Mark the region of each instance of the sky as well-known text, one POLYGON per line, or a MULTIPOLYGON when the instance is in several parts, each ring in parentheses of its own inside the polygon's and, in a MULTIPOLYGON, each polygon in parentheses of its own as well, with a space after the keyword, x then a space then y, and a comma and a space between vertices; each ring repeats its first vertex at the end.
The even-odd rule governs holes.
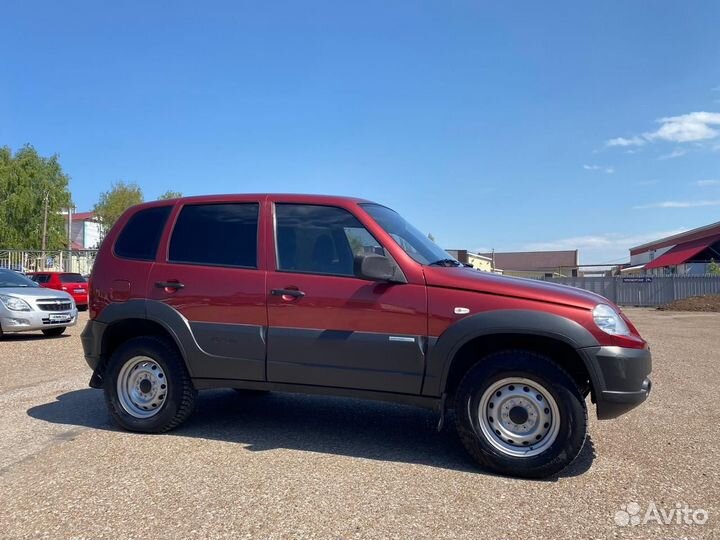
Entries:
POLYGON ((0 144, 16 149, 31 143, 43 155, 59 154, 78 211, 90 210, 102 192, 118 179, 141 185, 147 201, 170 189, 186 195, 243 192, 323 193, 363 197, 394 208, 447 249, 490 250, 579 249, 582 264, 627 262, 628 247, 720 220, 720 2, 635 1, 617 0, 591 2, 375 1, 98 2, 10 0, 3 3, 0 47, 4 52, 0 74, 0 144))

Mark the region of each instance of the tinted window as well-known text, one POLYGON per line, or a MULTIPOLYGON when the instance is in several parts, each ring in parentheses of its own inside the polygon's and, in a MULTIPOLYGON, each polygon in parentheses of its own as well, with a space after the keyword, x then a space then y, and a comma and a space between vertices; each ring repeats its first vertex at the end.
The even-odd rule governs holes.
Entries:
POLYGON ((276 204, 276 230, 277 262, 279 270, 338 275, 354 276, 353 261, 355 256, 372 253, 385 254, 384 250, 374 238, 351 213, 341 208, 326 206, 291 204, 276 204))
POLYGON ((29 287, 33 288, 35 287, 39 287, 39 285, 27 277, 12 270, 0 269, 0 288, 29 287))
POLYGON ((170 243, 169 260, 173 262, 257 268, 257 237, 259 205, 255 203, 231 203, 229 204, 189 205, 183 208, 177 220, 170 243))
POLYGON ((162 206, 139 211, 130 218, 116 241, 114 251, 118 256, 133 259, 154 260, 165 223, 170 212, 171 206, 162 206))
POLYGON ((49 282, 50 278, 50 274, 36 274, 29 276, 29 278, 38 283, 45 283, 49 282))
POLYGON ((81 274, 75 273, 65 273, 60 275, 60 281, 63 283, 85 283, 86 281, 81 274))
MULTIPOLYGON (((436 261, 453 259, 449 254, 413 226, 406 221, 396 212, 380 205, 369 203, 363 203, 362 206, 373 219, 389 234, 408 255, 421 264, 430 264, 436 261)), ((457 267, 460 263, 454 263, 457 267)))

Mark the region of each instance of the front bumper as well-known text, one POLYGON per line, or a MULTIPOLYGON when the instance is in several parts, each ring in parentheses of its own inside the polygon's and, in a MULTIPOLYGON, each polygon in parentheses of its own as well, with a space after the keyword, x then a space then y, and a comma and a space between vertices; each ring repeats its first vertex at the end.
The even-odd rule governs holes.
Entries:
POLYGON ((58 312, 36 311, 12 311, 4 309, 0 315, 0 323, 3 333, 9 333, 41 330, 59 327, 65 327, 74 326, 77 322, 78 312, 76 308, 70 310, 58 312), (56 320, 59 316, 63 320, 56 320))
POLYGON ((597 407, 597 418, 602 419, 610 419, 621 415, 644 402, 647 398, 652 388, 652 383, 649 376, 652 366, 651 354, 649 349, 635 349, 612 346, 602 346, 581 349, 585 357, 586 363, 590 369, 593 383, 593 394, 597 407))

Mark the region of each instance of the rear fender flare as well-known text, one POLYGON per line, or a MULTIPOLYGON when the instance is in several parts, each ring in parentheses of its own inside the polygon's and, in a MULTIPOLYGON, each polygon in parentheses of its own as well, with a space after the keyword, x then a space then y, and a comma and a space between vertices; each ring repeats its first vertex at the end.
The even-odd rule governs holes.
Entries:
POLYGON ((164 303, 150 300, 142 300, 138 299, 120 303, 113 303, 107 306, 96 320, 106 325, 106 331, 113 324, 129 319, 141 319, 157 323, 169 334, 179 350, 191 377, 193 376, 191 368, 192 363, 191 359, 202 353, 201 352, 191 331, 188 321, 177 311, 164 303))

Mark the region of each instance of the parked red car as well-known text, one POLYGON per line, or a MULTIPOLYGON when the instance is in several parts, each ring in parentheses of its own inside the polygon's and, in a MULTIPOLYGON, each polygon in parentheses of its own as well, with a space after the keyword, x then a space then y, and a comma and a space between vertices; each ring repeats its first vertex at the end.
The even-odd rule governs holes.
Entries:
POLYGON ((117 424, 132 431, 160 433, 180 425, 192 412, 198 390, 223 387, 242 390, 312 393, 391 401, 435 409, 440 413, 439 428, 452 408, 456 427, 464 446, 477 463, 499 473, 536 478, 555 474, 575 459, 587 439, 587 396, 592 397, 599 419, 613 418, 641 404, 650 392, 651 355, 647 344, 623 312, 606 298, 588 291, 540 281, 499 276, 464 267, 394 211, 382 205, 358 199, 309 195, 223 195, 158 201, 130 208, 106 236, 96 260, 91 280, 90 319, 82 335, 86 360, 93 371, 90 386, 104 389, 107 404, 117 424))
POLYGON ((26 274, 29 278, 38 283, 41 287, 65 291, 69 293, 73 298, 79 311, 88 309, 88 284, 86 279, 79 273, 64 272, 46 271, 44 272, 35 272, 26 274))

